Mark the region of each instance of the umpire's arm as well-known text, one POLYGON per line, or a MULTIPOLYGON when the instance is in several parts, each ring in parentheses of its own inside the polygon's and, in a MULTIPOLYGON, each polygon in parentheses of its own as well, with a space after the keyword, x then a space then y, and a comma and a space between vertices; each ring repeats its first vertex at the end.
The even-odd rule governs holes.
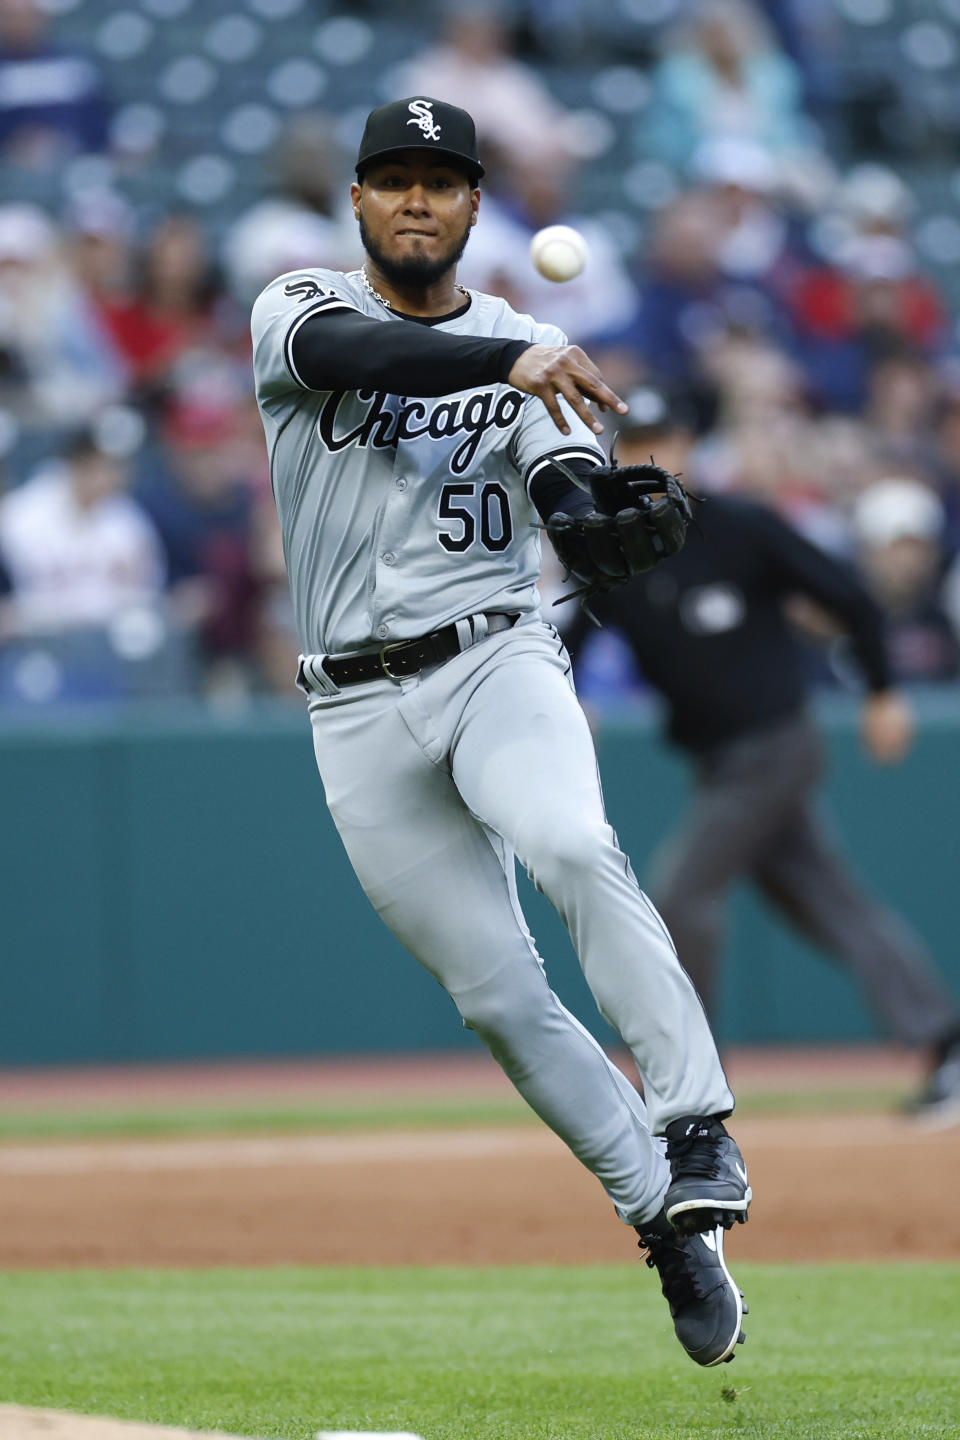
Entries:
POLYGON ((770 509, 758 505, 743 505, 742 522, 755 531, 757 550, 763 553, 769 584, 785 598, 796 593, 807 596, 825 609, 849 634, 855 655, 868 687, 873 693, 885 690, 891 685, 891 673, 885 640, 883 614, 850 564, 825 552, 799 534, 770 509))
POLYGON ((813 599, 841 623, 848 634, 868 690, 861 716, 861 734, 864 745, 876 761, 886 764, 901 760, 911 746, 914 728, 912 708, 894 686, 886 639, 883 613, 850 565, 826 553, 802 537, 770 510, 756 506, 755 522, 766 547, 771 575, 783 596, 799 593, 813 599))

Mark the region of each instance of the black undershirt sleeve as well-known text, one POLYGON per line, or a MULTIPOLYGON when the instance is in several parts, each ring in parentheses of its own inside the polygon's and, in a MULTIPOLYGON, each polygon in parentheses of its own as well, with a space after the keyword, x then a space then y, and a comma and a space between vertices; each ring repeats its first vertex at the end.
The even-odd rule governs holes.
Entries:
POLYGON ((422 397, 442 396, 485 384, 506 382, 514 363, 533 342, 452 335, 418 323, 386 324, 353 310, 341 309, 314 315, 298 327, 289 348, 294 376, 309 390, 369 390, 422 397))
MULTIPOLYGON (((548 464, 539 470, 529 485, 530 496, 544 524, 554 513, 563 512, 572 516, 584 515, 596 508, 589 492, 576 486, 558 469, 548 464)), ((599 457, 596 463, 577 457, 563 458, 563 465, 587 485, 590 472, 600 464, 599 457)))

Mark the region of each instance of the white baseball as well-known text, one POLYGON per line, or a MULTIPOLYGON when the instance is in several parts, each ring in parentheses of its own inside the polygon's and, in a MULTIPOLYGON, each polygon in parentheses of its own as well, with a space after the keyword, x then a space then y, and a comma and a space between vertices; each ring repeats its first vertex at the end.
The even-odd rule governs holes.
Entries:
POLYGON ((588 246, 582 235, 577 230, 565 225, 553 225, 541 229, 533 236, 530 246, 530 254, 533 265, 542 276, 557 283, 571 280, 581 273, 588 258, 588 246))

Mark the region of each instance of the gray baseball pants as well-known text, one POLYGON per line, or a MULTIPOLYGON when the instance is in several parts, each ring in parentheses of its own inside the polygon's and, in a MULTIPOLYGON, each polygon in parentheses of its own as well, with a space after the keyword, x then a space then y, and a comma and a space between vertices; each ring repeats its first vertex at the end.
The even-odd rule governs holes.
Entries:
POLYGON ((870 897, 835 844, 812 795, 823 771, 822 743, 810 719, 804 714, 784 723, 719 746, 699 758, 692 808, 651 862, 650 889, 677 945, 679 957, 710 1012, 715 1004, 717 956, 722 943, 730 888, 738 879, 749 879, 799 932, 852 972, 887 1034, 915 1047, 936 1042, 959 1018, 955 1003, 940 979, 925 948, 899 917, 870 897))
POLYGON ((331 814, 365 893, 396 937, 449 992, 466 1025, 477 1032, 523 1097, 603 1185, 624 1222, 637 1223, 658 1213, 670 1177, 661 1142, 652 1139, 677 1115, 728 1112, 734 1105, 702 1006, 657 913, 640 889, 605 817, 592 736, 571 685, 569 660, 554 628, 535 619, 483 640, 447 662, 399 683, 386 678, 345 687, 337 696, 313 695, 310 706, 316 757, 331 814), (518 904, 514 856, 564 918, 597 1006, 631 1049, 643 1081, 645 1102, 553 992, 518 904))

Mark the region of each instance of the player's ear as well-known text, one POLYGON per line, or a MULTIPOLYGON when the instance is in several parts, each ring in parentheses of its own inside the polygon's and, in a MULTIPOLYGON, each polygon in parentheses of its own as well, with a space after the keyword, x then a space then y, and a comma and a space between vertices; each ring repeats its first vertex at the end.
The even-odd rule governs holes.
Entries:
POLYGON ((480 204, 481 192, 479 188, 474 188, 471 193, 471 205, 472 211, 470 225, 474 226, 477 222, 478 209, 480 204))
POLYGON ((358 183, 354 182, 350 184, 350 194, 355 218, 359 218, 359 203, 362 191, 361 187, 358 183))

